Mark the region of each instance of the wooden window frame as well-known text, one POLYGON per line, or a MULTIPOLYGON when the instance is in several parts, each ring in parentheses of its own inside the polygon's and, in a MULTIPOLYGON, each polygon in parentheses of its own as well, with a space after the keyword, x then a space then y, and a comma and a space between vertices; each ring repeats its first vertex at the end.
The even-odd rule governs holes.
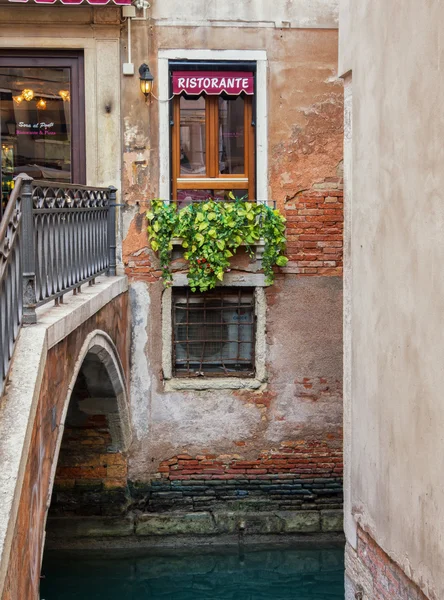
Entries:
POLYGON ((181 95, 176 95, 172 101, 173 105, 172 109, 173 119, 171 141, 172 139, 172 187, 171 194, 173 201, 177 200, 177 191, 185 189, 203 189, 220 190, 227 189, 234 190, 247 189, 249 201, 255 201, 255 133, 253 121, 253 96, 243 95, 244 101, 244 156, 245 174, 219 174, 219 167, 219 95, 215 96, 205 95, 206 155, 206 175, 181 175, 180 170, 180 101, 181 95))

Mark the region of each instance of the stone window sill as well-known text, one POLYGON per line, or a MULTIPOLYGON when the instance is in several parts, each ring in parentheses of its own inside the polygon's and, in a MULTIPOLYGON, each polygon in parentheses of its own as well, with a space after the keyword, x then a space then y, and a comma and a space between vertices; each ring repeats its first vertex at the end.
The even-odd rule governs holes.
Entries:
POLYGON ((214 377, 190 378, 185 378, 174 377, 164 381, 165 392, 177 391, 216 390, 228 389, 235 390, 241 389, 254 390, 258 390, 264 385, 265 381, 257 378, 214 377))

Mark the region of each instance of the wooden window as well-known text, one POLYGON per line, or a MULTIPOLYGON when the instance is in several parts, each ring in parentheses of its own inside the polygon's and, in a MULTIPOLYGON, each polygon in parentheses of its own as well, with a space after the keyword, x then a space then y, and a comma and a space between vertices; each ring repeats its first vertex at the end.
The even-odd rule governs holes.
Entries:
POLYGON ((252 118, 253 97, 243 94, 232 96, 224 94, 216 96, 202 95, 197 97, 182 95, 173 98, 172 157, 172 198, 182 206, 192 201, 206 200, 209 196, 222 199, 230 190, 238 197, 247 195, 249 200, 255 200, 255 139, 252 118))

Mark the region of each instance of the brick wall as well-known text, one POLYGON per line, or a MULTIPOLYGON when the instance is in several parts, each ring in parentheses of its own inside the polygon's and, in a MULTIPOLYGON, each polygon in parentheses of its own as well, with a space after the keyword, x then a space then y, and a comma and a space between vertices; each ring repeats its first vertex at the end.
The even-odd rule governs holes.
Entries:
POLYGON ((120 514, 127 501, 125 490, 127 486, 127 461, 125 456, 119 452, 109 452, 108 448, 112 443, 106 416, 102 415, 89 416, 88 422, 83 427, 65 427, 59 458, 51 505, 51 514, 111 515, 120 514))
POLYGON ((261 453, 255 460, 244 460, 238 455, 201 455, 179 454, 161 462, 157 472, 149 482, 126 482, 126 459, 121 453, 106 453, 106 447, 109 442, 106 424, 95 418, 95 428, 66 429, 57 472, 51 508, 51 515, 119 515, 135 509, 151 512, 175 510, 190 511, 212 510, 217 508, 247 510, 321 510, 342 508, 342 450, 340 445, 311 441, 282 443, 279 450, 261 453))
POLYGON ((343 263, 343 201, 342 178, 328 178, 327 182, 313 185, 313 189, 303 191, 286 202, 284 213, 287 219, 287 254, 289 261, 284 272, 305 275, 342 276, 343 263))
POLYGON ((206 510, 220 507, 259 510, 307 510, 338 509, 342 508, 342 448, 315 441, 283 442, 279 450, 263 452, 255 460, 244 460, 237 455, 198 455, 180 454, 162 462, 154 479, 149 483, 131 483, 131 494, 139 507, 149 511, 158 511, 174 509, 195 510, 206 510))
MULTIPOLYGON (((293 197, 287 198, 282 211, 287 220, 287 254, 289 261, 285 268, 276 270, 290 274, 305 275, 342 276, 343 260, 343 182, 341 177, 328 177, 324 182, 316 184, 310 189, 301 191, 293 197)), ((133 253, 131 248, 127 248, 123 258, 126 273, 129 277, 154 282, 162 277, 153 253, 146 247, 141 249, 137 246, 133 253)), ((146 222, 144 214, 139 214, 135 220, 138 237, 146 236, 146 222)), ((236 264, 235 258, 232 264, 236 264)))
MULTIPOLYGON (((370 535, 366 533, 360 528, 358 528, 357 558, 363 565, 367 574, 366 581, 362 583, 358 581, 353 582, 357 585, 361 584, 362 594, 362 600, 427 600, 427 598, 413 581, 407 577, 403 570, 386 554, 370 535)), ((358 567, 355 571, 360 572, 358 567)))

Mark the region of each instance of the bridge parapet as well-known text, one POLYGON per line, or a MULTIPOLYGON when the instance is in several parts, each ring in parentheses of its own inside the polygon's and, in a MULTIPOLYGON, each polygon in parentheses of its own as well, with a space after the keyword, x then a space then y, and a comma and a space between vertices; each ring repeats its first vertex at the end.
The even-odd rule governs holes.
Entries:
POLYGON ((116 275, 116 191, 115 187, 101 188, 56 182, 36 181, 24 173, 15 178, 15 185, 0 221, 0 397, 3 390, 17 337, 22 323, 31 324, 36 323, 36 308, 54 299, 56 305, 63 302, 64 295, 72 289, 75 294, 82 284, 94 281, 98 275, 105 273, 111 276, 116 275))
POLYGON ((126 277, 100 277, 94 286, 88 287, 80 294, 67 296, 64 303, 55 308, 44 305, 36 310, 37 324, 22 329, 18 338, 7 385, 0 406, 0 454, 2 461, 0 472, 0 599, 37 599, 45 525, 68 406, 80 370, 96 372, 93 394, 101 403, 100 414, 108 414, 113 441, 113 452, 125 451, 131 440, 131 433, 126 384, 129 366, 129 349, 128 290, 126 277), (104 390, 99 389, 103 372, 104 390))

